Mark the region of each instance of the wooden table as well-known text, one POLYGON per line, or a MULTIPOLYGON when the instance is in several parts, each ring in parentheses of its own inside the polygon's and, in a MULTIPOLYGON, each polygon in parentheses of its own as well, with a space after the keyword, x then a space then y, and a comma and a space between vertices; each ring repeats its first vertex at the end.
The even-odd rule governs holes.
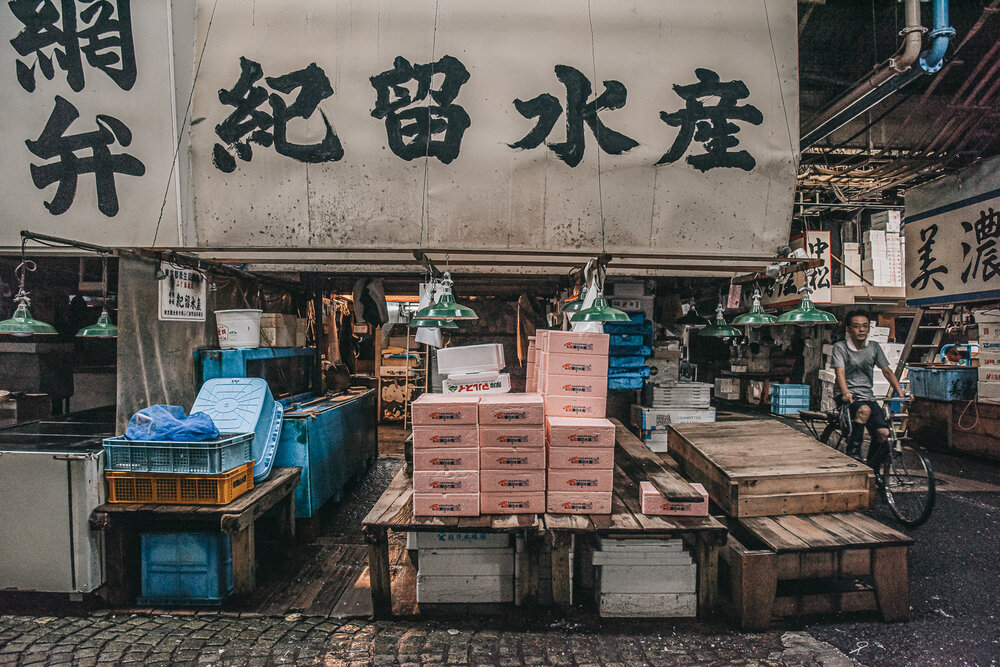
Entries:
POLYGON ((668 433, 670 451, 685 473, 705 487, 713 501, 731 517, 742 517, 851 511, 870 507, 876 490, 874 471, 863 464, 774 419, 672 425, 668 433))
POLYGON ((269 478, 227 505, 215 506, 202 505, 132 504, 106 503, 94 509, 90 521, 93 529, 104 531, 105 545, 107 602, 112 605, 125 605, 133 603, 140 590, 141 550, 141 532, 208 530, 231 534, 234 596, 246 596, 255 589, 254 561, 254 521, 273 507, 280 506, 280 530, 282 539, 290 541, 294 538, 295 524, 294 491, 299 482, 301 467, 273 468, 269 478))

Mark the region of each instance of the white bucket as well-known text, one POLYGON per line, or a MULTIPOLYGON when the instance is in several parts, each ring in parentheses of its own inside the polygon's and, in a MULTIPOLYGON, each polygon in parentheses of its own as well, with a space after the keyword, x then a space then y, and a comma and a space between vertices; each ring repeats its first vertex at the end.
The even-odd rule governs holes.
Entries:
POLYGON ((232 309, 214 311, 217 322, 217 330, 220 348, 224 349, 243 348, 259 348, 262 310, 258 309, 232 309))

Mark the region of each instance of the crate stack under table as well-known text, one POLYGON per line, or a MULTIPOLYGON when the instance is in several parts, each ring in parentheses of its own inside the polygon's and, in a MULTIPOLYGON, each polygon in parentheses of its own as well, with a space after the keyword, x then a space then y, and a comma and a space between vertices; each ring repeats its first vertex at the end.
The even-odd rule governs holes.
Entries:
POLYGON ((515 556, 510 534, 500 533, 417 532, 412 534, 414 545, 418 551, 416 598, 417 604, 452 603, 500 603, 513 602, 514 596, 515 556))
POLYGON ((771 394, 770 413, 781 416, 797 416, 800 411, 810 409, 810 386, 803 384, 771 384, 771 394))
POLYGON ((411 406, 413 425, 413 516, 479 516, 480 509, 479 397, 436 394, 422 394, 411 406))
POLYGON ((694 617, 697 613, 697 565, 680 538, 667 539, 641 538, 617 539, 598 536, 597 547, 593 554, 593 565, 598 569, 599 587, 598 599, 600 615, 606 617, 694 617))
POLYGON ((532 514, 545 512, 546 468, 544 405, 541 395, 533 393, 507 393, 481 396, 479 407, 480 477, 481 491, 480 510, 482 514, 532 514))

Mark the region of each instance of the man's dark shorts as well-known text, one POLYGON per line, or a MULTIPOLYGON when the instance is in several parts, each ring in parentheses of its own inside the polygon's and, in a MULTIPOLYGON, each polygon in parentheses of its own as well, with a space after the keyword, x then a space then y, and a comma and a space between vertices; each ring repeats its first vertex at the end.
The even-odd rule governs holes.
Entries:
POLYGON ((879 402, 867 400, 855 400, 850 406, 850 414, 853 421, 860 406, 869 406, 871 413, 866 425, 869 432, 873 437, 878 429, 890 429, 891 425, 886 415, 879 402))

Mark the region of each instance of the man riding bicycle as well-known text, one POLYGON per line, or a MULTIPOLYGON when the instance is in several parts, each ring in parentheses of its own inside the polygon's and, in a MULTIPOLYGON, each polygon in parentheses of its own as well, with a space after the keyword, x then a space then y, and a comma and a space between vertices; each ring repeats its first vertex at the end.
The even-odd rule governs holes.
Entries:
POLYGON ((867 341, 870 328, 869 315, 866 311, 856 310, 848 313, 845 319, 845 339, 834 344, 831 365, 835 372, 837 385, 840 393, 839 404, 848 404, 852 428, 846 451, 849 456, 859 458, 865 429, 869 431, 872 441, 884 446, 889 437, 891 424, 873 392, 873 368, 878 367, 898 396, 903 397, 903 391, 895 374, 878 343, 867 341))

